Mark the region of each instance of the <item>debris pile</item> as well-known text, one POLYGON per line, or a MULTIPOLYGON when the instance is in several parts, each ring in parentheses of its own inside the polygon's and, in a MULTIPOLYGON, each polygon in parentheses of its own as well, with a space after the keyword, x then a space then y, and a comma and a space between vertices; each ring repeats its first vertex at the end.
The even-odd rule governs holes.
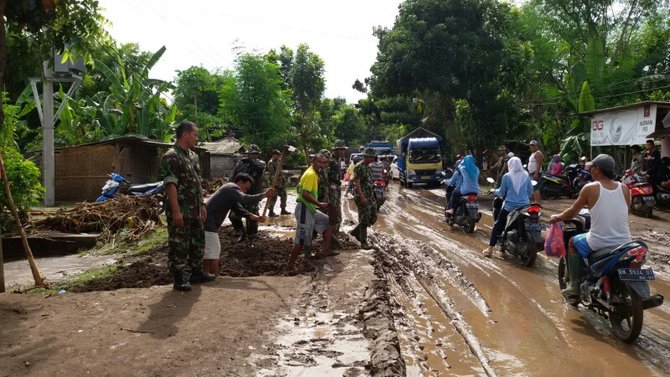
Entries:
POLYGON ((207 195, 211 195, 215 193, 219 188, 229 181, 227 176, 222 177, 204 179, 202 182, 202 187, 207 195))
POLYGON ((121 195, 100 203, 80 203, 71 209, 61 209, 54 214, 34 222, 32 226, 36 229, 58 231, 68 233, 94 233, 99 232, 102 242, 110 241, 119 233, 124 232, 124 239, 128 241, 136 241, 162 223, 159 216, 162 211, 159 196, 146 196, 142 197, 121 195))

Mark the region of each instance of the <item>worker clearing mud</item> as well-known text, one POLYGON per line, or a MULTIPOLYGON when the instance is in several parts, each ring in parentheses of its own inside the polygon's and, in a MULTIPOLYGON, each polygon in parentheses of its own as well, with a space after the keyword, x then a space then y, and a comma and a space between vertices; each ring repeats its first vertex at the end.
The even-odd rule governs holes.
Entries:
POLYGON ((231 209, 235 208, 237 212, 245 218, 258 222, 265 222, 265 217, 260 216, 250 212, 244 208, 244 205, 256 205, 264 198, 272 198, 274 194, 274 189, 269 189, 262 193, 251 195, 246 194, 256 182, 247 173, 239 173, 234 178, 234 182, 225 184, 216 191, 209 199, 206 204, 207 213, 207 217, 204 224, 205 236, 205 242, 203 268, 204 272, 213 274, 215 276, 219 276, 219 261, 221 250, 221 246, 218 231, 223 222, 231 209))
POLYGON ((329 224, 328 214, 324 213, 328 210, 328 203, 323 201, 318 201, 319 177, 319 172, 329 165, 329 160, 323 154, 319 153, 314 156, 312 164, 303 174, 297 188, 298 195, 295 212, 296 224, 296 231, 294 239, 294 244, 285 272, 289 273, 293 272, 295 260, 305 247, 310 248, 312 243, 313 232, 323 233, 324 237, 323 250, 314 257, 324 257, 338 255, 331 250, 332 228, 329 224), (317 211, 317 207, 324 211, 325 212, 317 211))
MULTIPOLYGON (((232 180, 239 173, 247 173, 255 182, 249 192, 250 195, 261 193, 263 186, 262 176, 266 166, 265 162, 259 159, 261 152, 260 148, 254 144, 250 144, 247 150, 247 157, 243 158, 235 167, 231 176, 232 180)), ((232 210, 229 217, 236 231, 240 232, 240 236, 236 242, 241 242, 248 237, 251 239, 258 233, 258 223, 250 218, 246 218, 246 231, 242 221, 243 215, 234 210, 232 210)), ((258 215, 258 203, 245 206, 247 211, 258 215)))
POLYGON ((369 166, 376 159, 375 148, 366 148, 363 154, 364 157, 362 161, 358 163, 354 169, 354 200, 358 210, 359 224, 350 232, 361 244, 361 248, 366 249, 371 248, 367 241, 367 228, 373 225, 377 219, 377 208, 373 190, 372 172, 369 166))
MULTIPOLYGON (((287 200, 287 195, 286 186, 288 182, 283 172, 279 172, 274 193, 269 199, 268 207, 269 209, 269 217, 274 217, 278 216, 274 211, 275 205, 278 197, 280 200, 280 215, 288 215, 291 213, 286 210, 287 200)), ((281 152, 277 149, 273 150, 271 159, 267 165, 268 178, 272 180, 275 176, 279 167, 279 163, 281 152)))

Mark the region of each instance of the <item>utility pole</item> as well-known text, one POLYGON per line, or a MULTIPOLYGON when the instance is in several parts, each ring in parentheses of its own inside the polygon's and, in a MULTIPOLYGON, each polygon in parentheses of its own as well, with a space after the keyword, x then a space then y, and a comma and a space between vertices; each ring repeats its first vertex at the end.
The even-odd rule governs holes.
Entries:
POLYGON ((51 208, 55 203, 55 168, 54 145, 54 122, 53 91, 53 74, 49 66, 49 61, 45 61, 43 64, 43 115, 42 123, 43 129, 43 152, 42 159, 43 167, 42 171, 43 175, 43 184, 45 191, 44 205, 51 208))

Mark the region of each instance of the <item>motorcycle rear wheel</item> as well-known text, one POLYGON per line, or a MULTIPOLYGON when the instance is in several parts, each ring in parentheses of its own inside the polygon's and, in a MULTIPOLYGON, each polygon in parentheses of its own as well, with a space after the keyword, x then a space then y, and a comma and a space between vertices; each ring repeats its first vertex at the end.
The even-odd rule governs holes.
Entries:
POLYGON ((527 233, 526 250, 526 255, 521 257, 522 264, 526 267, 532 267, 535 262, 537 254, 537 248, 536 243, 532 241, 532 237, 527 233))
POLYGON ((653 212, 653 208, 646 205, 643 201, 641 197, 637 196, 632 198, 632 202, 631 207, 634 208, 638 208, 640 209, 634 211, 635 214, 648 218, 650 218, 651 217, 653 212))
MULTIPOLYGON (((570 281, 570 278, 568 270, 567 261, 565 256, 560 258, 558 266, 558 274, 559 286, 561 290, 566 289, 570 281)), ((565 299, 567 303, 574 307, 577 307, 579 303, 579 299, 575 297, 567 296, 566 295, 565 299)))
POLYGON ((476 220, 471 217, 472 216, 467 216, 466 220, 465 231, 467 233, 473 233, 475 229, 475 226, 476 220))
POLYGON ((635 294, 631 290, 629 286, 616 278, 612 285, 612 298, 618 297, 622 303, 615 304, 619 312, 609 312, 609 318, 613 333, 619 339, 625 342, 630 343, 634 342, 641 332, 643 321, 643 311, 641 299, 635 294))

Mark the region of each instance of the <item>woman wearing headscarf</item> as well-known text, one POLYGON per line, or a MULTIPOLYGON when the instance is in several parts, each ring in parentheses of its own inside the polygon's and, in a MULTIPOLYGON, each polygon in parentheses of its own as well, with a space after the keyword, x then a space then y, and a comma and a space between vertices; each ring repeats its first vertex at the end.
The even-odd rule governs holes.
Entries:
POLYGON ((508 215, 511 211, 524 206, 530 203, 530 198, 533 194, 533 187, 529 175, 523 168, 521 160, 517 157, 512 157, 508 162, 508 172, 503 177, 501 187, 495 191, 495 196, 504 198, 503 206, 496 220, 492 230, 488 249, 484 249, 484 255, 490 257, 497 242, 498 237, 503 231, 506 225, 508 215))
POLYGON ((551 160, 548 166, 547 173, 551 175, 560 175, 563 173, 563 169, 564 165, 561 161, 560 155, 556 154, 554 155, 553 155, 551 160))
POLYGON ((467 155, 463 160, 459 166, 458 169, 462 176, 462 181, 459 188, 453 190, 450 201, 450 207, 446 214, 450 215, 453 214, 453 207, 461 196, 468 194, 479 194, 480 189, 479 184, 479 170, 475 163, 474 157, 471 155, 467 155))

